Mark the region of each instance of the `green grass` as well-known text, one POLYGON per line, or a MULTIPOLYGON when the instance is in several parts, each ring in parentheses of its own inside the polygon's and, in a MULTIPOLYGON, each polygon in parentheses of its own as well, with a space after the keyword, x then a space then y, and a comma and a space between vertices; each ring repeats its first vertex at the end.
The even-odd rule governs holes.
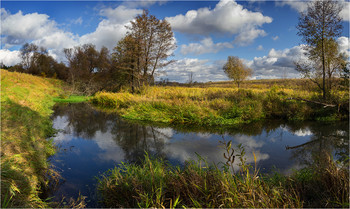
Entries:
POLYGON ((57 97, 53 98, 53 101, 59 103, 77 103, 84 102, 88 101, 91 97, 87 96, 80 96, 76 95, 72 95, 67 98, 65 98, 57 97))
POLYGON ((219 126, 229 126, 251 122, 266 119, 282 119, 298 121, 305 120, 316 120, 325 121, 347 119, 349 115, 348 107, 349 101, 349 96, 348 91, 339 91, 333 93, 333 97, 340 106, 336 108, 329 107, 325 108, 321 105, 293 99, 289 98, 302 98, 317 101, 321 95, 316 92, 304 90, 296 88, 287 88, 283 86, 273 86, 270 88, 264 88, 260 89, 254 88, 242 89, 218 87, 197 88, 179 87, 150 87, 143 89, 139 94, 131 94, 127 92, 116 93, 100 92, 96 94, 90 101, 98 106, 105 107, 113 109, 125 118, 136 120, 159 122, 178 125, 219 126))
POLYGON ((303 206, 296 196, 283 188, 278 186, 271 186, 256 175, 250 173, 247 165, 237 174, 231 173, 228 168, 221 170, 217 167, 210 167, 206 162, 201 160, 188 162, 183 169, 176 167, 172 167, 162 160, 149 157, 146 153, 144 160, 139 165, 123 163, 117 167, 105 173, 99 180, 98 190, 105 207, 148 208, 153 207, 162 208, 189 208, 255 208, 262 207, 266 208, 295 207, 303 206))
POLYGON ((51 141, 45 139, 54 134, 50 117, 54 103, 53 96, 57 96, 61 91, 62 82, 52 79, 46 79, 26 74, 10 72, 1 69, 1 172, 1 207, 23 207, 32 207, 36 208, 43 207, 48 207, 48 204, 39 198, 40 188, 45 186, 47 183, 46 175, 49 168, 47 157, 55 153, 55 149, 51 141))
POLYGON ((328 153, 324 154, 326 160, 322 162, 317 162, 313 165, 295 172, 288 177, 277 173, 263 175, 249 165, 245 165, 244 148, 240 146, 236 147, 239 154, 233 155, 234 152, 230 142, 225 145, 227 162, 211 166, 199 155, 197 161, 188 161, 183 168, 172 166, 162 159, 150 157, 146 152, 143 160, 139 163, 135 164, 122 163, 98 177, 99 181, 98 189, 101 200, 105 207, 117 208, 148 208, 152 207, 163 208, 194 208, 289 208, 349 207, 349 171, 348 166, 341 166, 330 160, 328 153), (240 161, 240 170, 236 172, 233 171, 234 158, 240 161))

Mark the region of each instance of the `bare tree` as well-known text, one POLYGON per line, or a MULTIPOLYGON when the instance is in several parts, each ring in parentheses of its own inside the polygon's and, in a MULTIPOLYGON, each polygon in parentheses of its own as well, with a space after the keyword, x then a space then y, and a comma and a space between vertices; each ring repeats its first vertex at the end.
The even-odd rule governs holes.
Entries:
POLYGON ((252 75, 253 72, 251 68, 246 67, 243 63, 238 57, 234 56, 229 56, 227 61, 225 65, 224 64, 223 69, 227 76, 235 82, 238 86, 239 89, 241 83, 248 77, 252 75))
POLYGON ((309 63, 304 66, 301 64, 297 65, 297 70, 303 74, 311 77, 322 91, 323 99, 327 99, 327 92, 329 89, 329 85, 327 88, 327 79, 332 76, 331 69, 329 69, 330 63, 329 58, 332 57, 331 52, 334 48, 335 38, 340 36, 343 28, 341 22, 342 20, 339 14, 342 8, 340 2, 329 0, 324 0, 320 1, 313 1, 308 4, 307 11, 300 14, 299 21, 297 28, 299 30, 297 34, 302 37, 302 41, 306 44, 305 49, 307 52, 309 63), (327 76, 327 71, 329 72, 328 77, 327 76), (321 82, 317 81, 321 79, 321 82))

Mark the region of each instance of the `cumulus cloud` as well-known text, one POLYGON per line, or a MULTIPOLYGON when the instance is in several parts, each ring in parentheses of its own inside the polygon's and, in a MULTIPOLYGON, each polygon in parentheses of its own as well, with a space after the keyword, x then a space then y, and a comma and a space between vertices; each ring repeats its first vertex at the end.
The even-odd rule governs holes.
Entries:
POLYGON ((225 60, 221 60, 212 62, 208 60, 185 58, 167 66, 163 70, 166 74, 166 76, 157 79, 163 79, 167 78, 170 81, 182 82, 186 82, 189 78, 190 73, 193 72, 193 81, 198 81, 202 82, 213 81, 228 80, 227 76, 225 75, 222 69, 223 64, 224 66, 225 60))
MULTIPOLYGON (((19 11, 15 14, 11 14, 1 7, 2 37, 1 36, 2 48, 0 55, 5 65, 6 64, 13 64, 18 60, 15 55, 19 52, 12 52, 3 49, 8 49, 14 46, 20 46, 27 42, 31 42, 39 46, 47 48, 49 52, 49 54, 59 61, 64 61, 65 57, 63 51, 64 48, 71 48, 75 46, 90 43, 94 44, 98 49, 105 46, 111 50, 113 49, 119 40, 125 36, 127 30, 125 27, 134 17, 143 11, 139 9, 127 8, 122 5, 115 8, 105 8, 101 9, 100 14, 103 18, 98 25, 95 31, 81 36, 76 35, 59 28, 59 25, 46 14, 33 13, 25 14, 21 11, 19 11), (20 27, 12 27, 15 26, 22 26, 20 27)), ((72 24, 81 24, 83 21, 82 17, 71 21, 72 24)))
POLYGON ((345 53, 349 56, 350 56, 350 39, 347 37, 341 36, 343 37, 339 37, 337 40, 338 45, 339 43, 339 48, 340 52, 345 53))
MULTIPOLYGON (((253 79, 276 78, 286 77, 291 78, 295 78, 301 75, 295 70, 295 66, 294 62, 300 60, 306 60, 307 58, 305 54, 305 50, 303 49, 303 45, 299 45, 301 46, 296 46, 282 50, 278 50, 272 49, 269 51, 268 55, 261 57, 256 57, 252 60, 245 61, 246 65, 254 70, 253 79)), ((342 36, 337 39, 337 43, 339 44, 339 48, 340 52, 345 53, 349 56, 350 54, 350 38, 342 36)))
POLYGON ((74 42, 74 38, 75 38, 73 34, 59 29, 56 22, 52 20, 50 20, 48 15, 44 14, 33 13, 27 14, 23 14, 22 11, 19 11, 15 14, 10 14, 2 9, 1 15, 2 27, 2 35, 3 33, 2 41, 5 45, 5 47, 9 47, 17 45, 21 45, 27 42, 35 40, 39 43, 43 42, 44 46, 48 48, 53 48, 58 46, 62 46, 62 44, 69 43, 74 42), (13 27, 15 26, 21 26, 19 27, 13 27), (46 46, 45 42, 48 44, 46 46))
POLYGON ((0 60, 4 65, 8 66, 12 66, 17 64, 21 62, 20 53, 19 51, 11 51, 7 49, 0 49, 0 60))
POLYGON ((138 9, 128 8, 123 5, 114 8, 109 8, 111 7, 101 9, 100 14, 102 16, 104 16, 108 18, 108 19, 111 23, 120 24, 124 24, 129 22, 137 15, 142 13, 142 10, 138 9))
POLYGON ((180 14, 173 17, 166 18, 170 23, 173 29, 177 31, 189 34, 195 34, 208 35, 212 33, 224 33, 238 35, 234 41, 238 44, 245 45, 251 43, 256 37, 266 35, 266 32, 258 28, 262 26, 265 23, 272 23, 272 17, 264 16, 259 12, 254 12, 244 9, 242 5, 238 4, 233 0, 221 0, 213 10, 207 7, 201 8, 197 10, 190 10, 184 15, 180 14))
MULTIPOLYGON (((309 1, 291 0, 289 1, 276 1, 276 5, 281 6, 289 5, 291 8, 299 12, 305 12, 307 9, 307 5, 309 1)), ((338 0, 341 2, 342 6, 343 9, 341 10, 340 14, 339 14, 341 18, 343 18, 344 21, 350 21, 350 2, 343 0, 338 0)))
POLYGON ((216 53, 223 49, 229 48, 233 48, 233 44, 228 42, 216 43, 214 43, 212 39, 209 37, 207 38, 205 38, 198 43, 191 43, 187 45, 183 44, 181 47, 181 53, 184 55, 190 54, 194 54, 198 55, 208 53, 216 53))
POLYGON ((299 77, 299 73, 295 69, 294 62, 304 58, 304 51, 302 46, 296 46, 289 49, 279 50, 271 49, 267 56, 260 57, 256 57, 251 61, 246 61, 247 66, 253 69, 254 73, 253 77, 254 79, 277 78, 285 77, 286 76, 292 78, 299 77))

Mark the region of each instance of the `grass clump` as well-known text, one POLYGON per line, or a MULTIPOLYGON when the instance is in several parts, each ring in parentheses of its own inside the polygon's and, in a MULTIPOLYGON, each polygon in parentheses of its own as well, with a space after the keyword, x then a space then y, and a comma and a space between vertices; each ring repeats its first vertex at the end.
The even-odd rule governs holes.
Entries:
POLYGON ((47 203, 39 198, 40 192, 40 188, 47 184, 45 177, 49 167, 47 157, 54 154, 55 150, 51 141, 45 139, 49 136, 53 136, 54 132, 50 119, 51 109, 54 104, 53 100, 53 96, 57 96, 61 90, 62 83, 57 80, 37 77, 32 75, 13 72, 9 72, 5 70, 1 70, 1 167, 1 208, 12 207, 32 207, 36 208, 43 207, 47 207, 47 203))
POLYGON ((116 93, 100 92, 96 94, 90 101, 96 105, 114 109, 124 118, 176 124, 207 126, 218 126, 225 125, 229 126, 247 123, 264 119, 282 119, 299 121, 302 120, 322 120, 320 121, 347 119, 350 113, 343 110, 342 106, 347 107, 349 96, 340 91, 334 96, 339 104, 338 108, 334 107, 329 107, 325 108, 321 105, 291 98, 303 98, 309 100, 316 100, 318 94, 314 92, 274 85, 270 88, 257 89, 257 88, 244 89, 216 87, 205 88, 185 87, 149 87, 137 94, 133 94, 126 92, 116 93))
POLYGON ((53 98, 53 101, 57 103, 79 103, 88 101, 91 97, 86 96, 72 95, 71 96, 65 97, 57 97, 53 98))
POLYGON ((105 207, 162 207, 177 208, 181 207, 210 208, 251 208, 262 207, 266 208, 293 207, 301 207, 302 205, 297 196, 279 185, 277 186, 270 184, 259 177, 257 171, 251 173, 249 166, 244 164, 244 149, 241 147, 240 155, 235 155, 241 159, 241 169, 238 173, 234 173, 230 166, 234 161, 231 157, 221 170, 216 166, 209 166, 207 162, 200 157, 198 161, 188 161, 183 168, 175 167, 169 165, 161 159, 152 158, 147 153, 144 159, 139 165, 123 163, 119 166, 107 172, 99 178, 99 184, 98 189, 105 207))

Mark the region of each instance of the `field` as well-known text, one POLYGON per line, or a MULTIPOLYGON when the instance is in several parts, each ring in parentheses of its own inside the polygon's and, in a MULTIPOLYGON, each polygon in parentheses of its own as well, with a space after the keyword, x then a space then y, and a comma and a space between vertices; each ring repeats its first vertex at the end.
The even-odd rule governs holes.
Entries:
POLYGON ((39 190, 44 188, 47 183, 46 174, 55 174, 49 168, 47 157, 55 153, 55 149, 50 141, 45 139, 54 134, 50 117, 52 111, 51 109, 54 104, 53 100, 53 96, 58 96, 61 90, 62 82, 54 79, 46 79, 26 74, 9 72, 1 69, 1 172, 1 208, 12 207, 32 207, 36 208, 48 206, 46 202, 39 198, 39 190))
POLYGON ((167 86, 145 87, 137 94, 131 94, 127 92, 116 93, 102 92, 97 93, 90 101, 100 107, 112 108, 125 118, 138 120, 158 122, 169 124, 198 125, 201 126, 230 126, 265 119, 308 120, 331 121, 344 119, 348 118, 348 104, 349 96, 348 91, 339 91, 333 93, 332 100, 338 104, 336 108, 316 103, 320 97, 319 93, 303 87, 305 80, 286 80, 282 85, 280 80, 273 81, 263 81, 247 83, 245 88, 233 88, 232 85, 224 82, 218 83, 208 83, 201 87, 172 87, 167 86))

